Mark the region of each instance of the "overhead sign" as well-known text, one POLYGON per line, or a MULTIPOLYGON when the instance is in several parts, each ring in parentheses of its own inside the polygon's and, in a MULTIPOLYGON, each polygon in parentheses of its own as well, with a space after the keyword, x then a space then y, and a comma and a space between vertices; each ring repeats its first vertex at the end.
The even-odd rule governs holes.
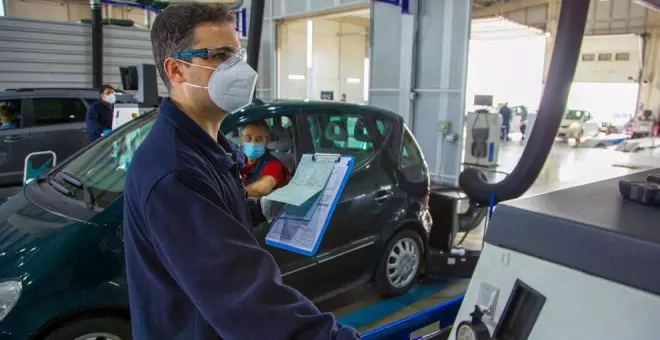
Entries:
MULTIPOLYGON (((144 0, 136 0, 135 2, 140 5, 143 9, 153 11, 157 13, 164 9, 172 3, 178 3, 183 1, 171 0, 164 1, 144 0)), ((236 31, 240 33, 242 37, 247 37, 247 8, 241 8, 241 9, 234 11, 235 17, 235 27, 236 31)), ((126 2, 110 0, 104 0, 103 3, 107 3, 115 5, 135 7, 136 5, 129 1, 126 2)))
POLYGON ((237 32, 239 32, 242 37, 247 37, 247 8, 243 8, 239 10, 234 12, 235 16, 235 28, 237 32))
POLYGON ((409 11, 409 0, 375 0, 373 1, 380 2, 390 4, 397 6, 400 6, 402 9, 402 13, 408 13, 409 11))

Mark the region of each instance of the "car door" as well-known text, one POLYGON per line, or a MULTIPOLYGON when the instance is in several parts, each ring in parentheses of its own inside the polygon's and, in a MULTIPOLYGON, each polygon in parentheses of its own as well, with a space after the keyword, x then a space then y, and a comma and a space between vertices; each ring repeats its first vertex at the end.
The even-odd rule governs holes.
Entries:
POLYGON ((0 107, 9 114, 14 117, 14 128, 10 129, 0 129, 0 186, 18 186, 22 185, 22 181, 25 158, 31 151, 31 134, 30 130, 26 125, 26 118, 30 109, 29 100, 13 99, 0 101, 0 107))
POLYGON ((57 156, 57 161, 61 162, 87 145, 87 139, 85 119, 86 111, 86 106, 82 99, 77 97, 61 98, 42 98, 32 98, 31 137, 31 146, 33 151, 41 151, 50 150, 55 152, 57 156))
POLYGON ((334 153, 354 157, 355 164, 327 228, 316 257, 318 263, 314 271, 317 278, 322 278, 322 284, 332 287, 339 287, 359 279, 374 262, 374 251, 381 232, 391 219, 395 210, 391 205, 391 198, 393 194, 393 182, 391 174, 385 169, 389 166, 383 147, 383 141, 373 117, 355 108, 353 112, 333 111, 307 114, 307 129, 311 135, 312 151, 319 153, 334 153))

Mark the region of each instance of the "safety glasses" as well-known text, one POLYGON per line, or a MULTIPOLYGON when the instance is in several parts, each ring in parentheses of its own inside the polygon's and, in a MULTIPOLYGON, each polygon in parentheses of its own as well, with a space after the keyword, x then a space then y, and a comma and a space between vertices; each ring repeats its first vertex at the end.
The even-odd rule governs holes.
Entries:
POLYGON ((246 51, 242 47, 237 50, 229 46, 221 46, 219 47, 207 48, 184 51, 172 54, 171 57, 177 59, 187 59, 195 57, 202 58, 207 60, 216 61, 226 65, 226 67, 230 67, 241 61, 246 61, 246 51))

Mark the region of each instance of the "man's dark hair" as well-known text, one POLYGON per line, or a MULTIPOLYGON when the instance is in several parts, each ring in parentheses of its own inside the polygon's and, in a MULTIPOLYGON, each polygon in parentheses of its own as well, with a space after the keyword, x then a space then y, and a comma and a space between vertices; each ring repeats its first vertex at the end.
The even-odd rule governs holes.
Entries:
POLYGON ((106 84, 103 84, 99 90, 99 94, 101 95, 104 94, 105 91, 109 89, 113 91, 115 91, 114 87, 110 85, 106 84))
POLYGON ((244 125, 240 130, 240 134, 242 137, 243 133, 243 130, 248 126, 252 126, 259 127, 263 129, 267 132, 267 135, 270 131, 270 129, 267 123, 263 120, 260 120, 256 121, 250 122, 244 125))
POLYGON ((161 78, 168 89, 170 89, 170 83, 164 69, 164 61, 174 53, 181 52, 192 48, 194 44, 194 30, 197 25, 207 23, 217 23, 219 24, 235 22, 235 14, 224 4, 213 4, 195 3, 193 2, 169 6, 156 17, 151 30, 151 40, 154 59, 161 78))

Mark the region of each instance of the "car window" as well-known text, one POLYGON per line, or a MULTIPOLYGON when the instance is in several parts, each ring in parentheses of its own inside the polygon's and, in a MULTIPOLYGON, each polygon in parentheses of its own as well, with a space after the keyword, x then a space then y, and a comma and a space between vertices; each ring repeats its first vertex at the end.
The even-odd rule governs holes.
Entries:
POLYGON ((35 118, 35 126, 44 126, 56 124, 82 122, 85 120, 86 108, 84 104, 80 99, 74 98, 42 98, 42 99, 33 99, 33 107, 35 118))
POLYGON ((383 119, 377 118, 375 120, 378 131, 381 136, 385 136, 387 132, 388 125, 386 121, 383 119))
MULTIPOLYGON (((59 172, 66 172, 90 188, 97 205, 102 208, 107 206, 118 197, 123 191, 126 173, 135 152, 151 128, 156 119, 156 114, 147 114, 128 123, 99 141, 72 160, 53 174, 55 175, 59 172)), ((63 183, 74 195, 77 200, 84 200, 84 192, 78 188, 69 186, 63 183)))
POLYGON ((21 101, 17 99, 18 100, 12 100, 0 101, 0 115, 4 116, 4 120, 0 122, 0 129, 4 130, 8 129, 21 128, 21 101), (12 123, 10 124, 2 123, 6 121, 12 123))
MULTIPOLYGON (((270 130, 270 142, 276 141, 280 141, 284 138, 289 147, 288 149, 293 149, 293 125, 290 118, 286 116, 281 116, 264 119, 270 130)), ((246 124, 241 124, 240 126, 225 133, 225 138, 237 144, 240 144, 240 127, 246 124)))
POLYGON ((358 167, 366 162, 374 152, 374 140, 367 128, 363 118, 357 115, 309 115, 308 119, 310 126, 314 151, 322 153, 336 153, 355 157, 355 166, 358 167))
POLYGON ((401 169, 401 174, 407 183, 421 183, 428 182, 428 170, 421 151, 418 144, 409 129, 404 124, 404 131, 402 143, 399 168, 401 169))
POLYGON ((422 165, 424 162, 420 149, 412 134, 407 127, 404 127, 404 132, 402 144, 400 164, 401 168, 407 168, 422 165))

